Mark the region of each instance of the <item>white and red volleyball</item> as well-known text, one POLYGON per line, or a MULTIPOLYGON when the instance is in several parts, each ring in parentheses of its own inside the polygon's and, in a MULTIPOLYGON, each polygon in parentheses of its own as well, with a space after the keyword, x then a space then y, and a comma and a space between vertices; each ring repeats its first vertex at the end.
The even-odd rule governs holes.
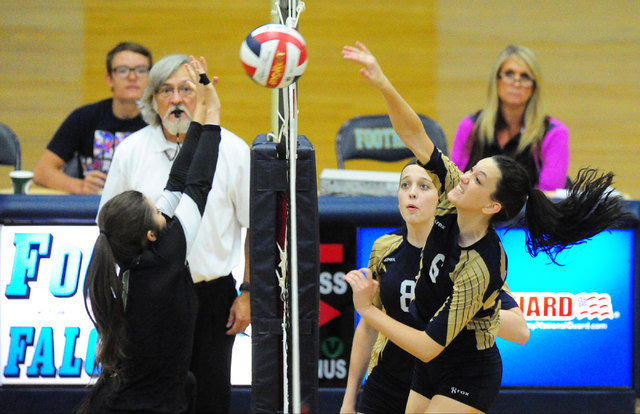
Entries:
POLYGON ((246 72, 257 84, 270 88, 283 88, 294 82, 304 73, 307 63, 306 45, 304 39, 297 30, 281 24, 272 23, 263 25, 256 28, 249 34, 243 42, 240 49, 240 58, 246 72))

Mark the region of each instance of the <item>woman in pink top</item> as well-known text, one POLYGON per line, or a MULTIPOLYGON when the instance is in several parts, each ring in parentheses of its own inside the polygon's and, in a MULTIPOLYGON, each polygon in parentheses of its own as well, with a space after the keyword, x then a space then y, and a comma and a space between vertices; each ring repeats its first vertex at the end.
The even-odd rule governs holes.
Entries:
POLYGON ((528 48, 521 46, 508 46, 499 55, 492 69, 489 82, 488 98, 482 110, 463 119, 458 128, 452 145, 451 160, 464 172, 477 163, 480 159, 500 154, 512 156, 528 170, 532 185, 543 191, 550 192, 566 187, 569 162, 569 135, 567 127, 559 121, 546 115, 542 103, 542 74, 534 53, 528 48))

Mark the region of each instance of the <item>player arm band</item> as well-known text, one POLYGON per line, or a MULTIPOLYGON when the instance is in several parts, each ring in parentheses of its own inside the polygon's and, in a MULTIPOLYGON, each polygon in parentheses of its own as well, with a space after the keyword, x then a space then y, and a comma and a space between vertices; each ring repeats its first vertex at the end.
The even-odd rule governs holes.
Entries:
POLYGON ((202 85, 207 85, 211 82, 210 81, 206 73, 203 73, 199 75, 200 79, 199 78, 199 83, 204 84, 202 85))

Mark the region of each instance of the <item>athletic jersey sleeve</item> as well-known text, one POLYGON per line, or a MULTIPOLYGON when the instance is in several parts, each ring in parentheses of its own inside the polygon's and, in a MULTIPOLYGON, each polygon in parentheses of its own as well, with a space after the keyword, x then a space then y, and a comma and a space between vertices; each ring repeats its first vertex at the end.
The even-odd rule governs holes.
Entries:
POLYGON ((176 216, 180 221, 184 229, 187 243, 187 255, 195 241, 199 225, 205 208, 207 197, 209 193, 215 172, 217 163, 220 141, 220 126, 208 124, 202 127, 201 135, 186 178, 184 192, 176 209, 176 216))
POLYGON ((190 124, 186 134, 185 140, 177 158, 172 165, 165 189, 166 190, 179 193, 183 192, 191 163, 195 154, 203 127, 200 123, 193 121, 190 124))
POLYGON ((188 196, 195 201, 200 211, 201 216, 203 214, 207 198, 212 185, 213 177, 216 169, 221 137, 221 128, 217 125, 207 124, 203 126, 200 140, 198 144, 198 148, 194 156, 188 172, 185 184, 184 194, 188 196))
POLYGON ((191 122, 188 129, 183 146, 171 167, 170 173, 165 188, 156 205, 159 210, 168 216, 172 217, 180 201, 182 192, 184 191, 187 174, 197 147, 202 129, 202 125, 196 122, 191 122))
POLYGON ((438 191, 438 205, 436 209, 436 215, 441 215, 455 212, 455 208, 452 203, 448 200, 447 193, 459 183, 461 172, 459 168, 445 155, 439 150, 435 148, 429 161, 425 164, 418 162, 427 172, 432 180, 438 191))
POLYGON ((515 299, 505 284, 501 290, 500 289, 499 298, 501 302, 501 309, 507 310, 519 307, 515 299))
POLYGON ((451 275, 453 283, 452 292, 428 324, 425 330, 428 335, 439 344, 445 347, 466 327, 479 311, 490 308, 494 305, 499 291, 487 292, 490 285, 490 272, 481 256, 474 250, 463 250, 460 259, 451 275))

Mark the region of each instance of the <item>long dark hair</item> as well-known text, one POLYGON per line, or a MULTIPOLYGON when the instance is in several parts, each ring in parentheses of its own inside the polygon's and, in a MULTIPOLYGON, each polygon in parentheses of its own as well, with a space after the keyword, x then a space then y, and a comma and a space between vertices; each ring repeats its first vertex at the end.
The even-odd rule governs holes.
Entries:
POLYGON ((123 287, 122 274, 133 266, 145 247, 149 244, 147 233, 150 229, 159 235, 159 230, 153 218, 154 212, 140 191, 126 191, 109 200, 100 210, 98 217, 99 235, 95 243, 91 259, 87 271, 83 292, 87 312, 96 328, 98 336, 94 370, 100 367, 101 371, 97 382, 78 412, 88 412, 93 398, 109 377, 113 376, 118 379, 117 373, 126 357, 125 350, 127 335, 123 297, 123 287), (116 266, 120 267, 120 272, 116 272, 116 266))
POLYGON ((501 177, 491 198, 501 203, 503 209, 492 218, 492 223, 509 221, 518 216, 524 208, 524 219, 520 224, 529 230, 526 243, 528 252, 534 257, 542 250, 554 263, 558 254, 566 248, 580 243, 606 229, 618 227, 624 223, 635 220, 635 216, 625 209, 623 199, 612 191, 613 173, 604 173, 594 168, 584 168, 579 171, 576 178, 569 188, 567 198, 558 202, 552 201, 541 191, 531 186, 526 170, 510 157, 500 155, 492 157, 501 172, 501 177))

